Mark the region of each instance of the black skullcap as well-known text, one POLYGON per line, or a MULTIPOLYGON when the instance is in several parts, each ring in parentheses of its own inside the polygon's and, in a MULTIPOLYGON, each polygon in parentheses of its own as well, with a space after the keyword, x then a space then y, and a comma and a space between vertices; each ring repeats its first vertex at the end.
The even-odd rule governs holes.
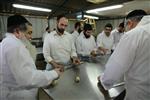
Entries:
POLYGON ((126 17, 126 19, 128 19, 132 17, 139 16, 143 16, 148 14, 143 10, 139 9, 140 10, 134 10, 129 13, 126 17))
POLYGON ((7 27, 15 26, 23 24, 28 22, 28 20, 24 17, 20 15, 15 15, 8 17, 7 22, 7 27))
POLYGON ((85 24, 83 29, 86 30, 92 30, 92 26, 89 24, 85 24))

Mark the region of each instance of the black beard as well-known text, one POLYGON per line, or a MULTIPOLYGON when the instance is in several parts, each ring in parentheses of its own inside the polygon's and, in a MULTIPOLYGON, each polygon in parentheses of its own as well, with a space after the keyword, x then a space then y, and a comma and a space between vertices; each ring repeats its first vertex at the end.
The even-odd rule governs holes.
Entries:
POLYGON ((64 29, 61 29, 57 27, 58 32, 63 34, 64 33, 64 29))
POLYGON ((88 35, 84 33, 84 35, 86 38, 90 38, 90 35, 88 35))
POLYGON ((78 30, 78 33, 82 33, 80 32, 82 31, 80 27, 78 30))
POLYGON ((109 38, 110 34, 111 33, 105 33, 107 37, 108 36, 109 38))

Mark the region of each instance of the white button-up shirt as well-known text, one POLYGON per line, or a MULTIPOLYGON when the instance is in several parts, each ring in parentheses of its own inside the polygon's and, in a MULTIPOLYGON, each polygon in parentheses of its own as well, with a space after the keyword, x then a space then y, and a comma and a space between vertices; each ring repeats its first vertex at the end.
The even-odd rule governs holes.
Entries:
POLYGON ((72 36, 74 41, 74 43, 79 35, 80 35, 78 31, 74 30, 72 34, 72 36))
POLYGON ((114 29, 111 33, 112 36, 113 34, 114 42, 113 49, 115 49, 120 40, 124 33, 125 32, 120 33, 117 29, 114 29))
POLYGON ((60 63, 65 64, 69 62, 71 57, 76 56, 77 58, 76 50, 74 44, 74 42, 72 38, 72 35, 68 33, 65 31, 63 35, 59 36, 61 35, 58 35, 56 31, 51 32, 50 35, 49 33, 45 39, 43 49, 43 53, 45 58, 47 62, 51 62, 53 60, 58 63, 60 63))
POLYGON ((90 38, 86 38, 82 32, 76 40, 76 44, 74 45, 76 45, 77 53, 83 56, 89 56, 92 50, 96 50, 96 43, 94 38, 95 37, 91 35, 90 38))
POLYGON ((111 52, 111 50, 113 46, 114 40, 112 35, 110 34, 109 38, 108 36, 105 36, 107 35, 103 32, 101 33, 97 36, 97 45, 98 47, 102 47, 106 49, 108 49, 108 52, 107 50, 106 54, 110 54, 111 52))
POLYGON ((150 16, 146 16, 142 18, 142 19, 136 27, 125 34, 124 34, 114 52, 111 56, 106 65, 106 68, 103 75, 101 77, 101 81, 103 85, 106 89, 110 89, 116 81, 124 75, 125 75, 125 81, 127 94, 126 92, 126 100, 149 100, 150 98, 150 16))
POLYGON ((43 71, 37 70, 33 60, 29 53, 30 52, 26 49, 24 44, 12 34, 11 33, 7 33, 6 38, 1 42, 0 49, 0 92, 0 100, 36 100, 37 88, 38 87, 46 86, 46 85, 50 84, 52 80, 58 77, 56 71, 43 71))

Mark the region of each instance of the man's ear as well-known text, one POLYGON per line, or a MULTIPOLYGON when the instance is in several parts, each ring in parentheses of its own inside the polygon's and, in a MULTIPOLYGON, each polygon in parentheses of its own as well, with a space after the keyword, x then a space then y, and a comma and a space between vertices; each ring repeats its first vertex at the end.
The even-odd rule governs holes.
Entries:
POLYGON ((15 29, 14 30, 14 34, 18 39, 20 36, 20 32, 18 28, 17 28, 15 29))
POLYGON ((134 25, 133 21, 129 20, 128 23, 128 25, 131 29, 134 25))

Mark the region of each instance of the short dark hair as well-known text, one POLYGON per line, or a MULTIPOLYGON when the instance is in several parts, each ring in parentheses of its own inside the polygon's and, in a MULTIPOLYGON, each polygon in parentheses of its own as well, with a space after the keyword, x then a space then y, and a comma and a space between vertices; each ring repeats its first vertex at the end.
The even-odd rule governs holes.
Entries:
POLYGON ((15 30, 17 27, 20 31, 25 32, 27 29, 27 25, 33 26, 32 25, 32 24, 28 22, 26 23, 15 26, 11 26, 7 28, 7 32, 8 32, 12 33, 16 31, 15 30))
POLYGON ((74 27, 77 28, 77 27, 82 25, 81 24, 80 22, 76 22, 74 27))
POLYGON ((61 15, 57 16, 57 20, 58 22, 61 18, 65 17, 66 19, 65 15, 61 15))
POLYGON ((133 19, 137 21, 140 21, 143 17, 144 16, 148 14, 143 10, 139 9, 138 10, 134 10, 129 13, 126 17, 126 19, 133 19))
POLYGON ((88 30, 92 30, 92 26, 89 24, 85 24, 83 29, 86 31, 88 30))
POLYGON ((120 27, 124 28, 124 22, 122 22, 119 24, 119 28, 120 27))
POLYGON ((14 16, 9 16, 7 20, 7 32, 13 33, 17 27, 20 31, 26 31, 27 29, 27 25, 33 26, 31 25, 33 24, 29 23, 29 22, 26 18, 20 15, 12 15, 14 16))
POLYGON ((105 25, 105 29, 106 27, 110 27, 112 29, 113 28, 112 24, 108 23, 105 25))

